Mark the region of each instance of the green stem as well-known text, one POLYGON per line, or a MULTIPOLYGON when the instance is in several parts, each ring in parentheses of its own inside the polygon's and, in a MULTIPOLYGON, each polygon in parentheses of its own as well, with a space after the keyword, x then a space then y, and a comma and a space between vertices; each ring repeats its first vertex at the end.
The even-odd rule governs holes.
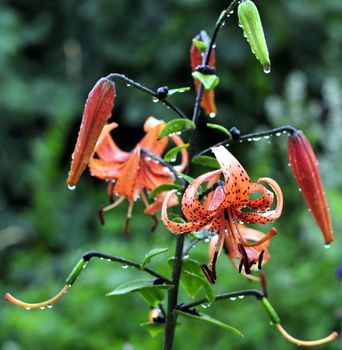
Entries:
MULTIPOLYGON (((178 294, 181 271, 185 238, 184 235, 177 235, 176 249, 172 275, 172 284, 175 286, 169 290, 168 299, 168 305, 165 328, 163 350, 172 350, 173 348, 177 316, 174 311, 178 302, 178 294)), ((213 35, 203 59, 203 64, 207 65, 210 59, 213 47, 214 47, 218 33, 226 19, 228 15, 238 3, 238 0, 233 0, 222 17, 222 14, 216 24, 213 35)), ((193 123, 197 126, 200 113, 200 104, 202 97, 204 87, 201 83, 196 96, 192 119, 193 123)), ((189 144, 189 163, 186 175, 192 175, 192 159, 195 153, 196 145, 196 129, 194 129, 190 137, 189 144)))

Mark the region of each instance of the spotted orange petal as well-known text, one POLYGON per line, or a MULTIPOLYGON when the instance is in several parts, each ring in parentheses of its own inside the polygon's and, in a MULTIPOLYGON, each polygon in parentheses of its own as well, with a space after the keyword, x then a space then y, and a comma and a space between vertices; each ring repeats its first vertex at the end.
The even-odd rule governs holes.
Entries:
POLYGON ((208 222, 215 214, 217 209, 222 203, 223 198, 221 195, 221 201, 215 200, 215 204, 212 204, 211 208, 207 208, 203 206, 197 197, 196 193, 200 185, 205 182, 210 181, 210 179, 216 176, 221 173, 221 170, 215 170, 204 174, 195 179, 187 188, 184 193, 182 200, 182 211, 184 215, 189 221, 193 221, 202 220, 208 222))
POLYGON ((170 231, 175 234, 182 234, 200 230, 203 226, 204 227, 207 222, 208 221, 201 220, 195 221, 197 222, 181 223, 175 222, 169 219, 167 213, 167 208, 169 205, 170 198, 176 193, 176 190, 168 191, 163 202, 162 207, 162 220, 165 227, 170 231))
POLYGON ((219 163, 225 179, 226 189, 226 193, 223 206, 225 207, 229 207, 233 205, 242 205, 249 200, 250 186, 250 180, 248 174, 242 166, 234 156, 223 146, 213 147, 212 151, 219 163))
MULTIPOLYGON (((283 196, 280 187, 273 179, 269 178, 261 178, 257 181, 267 183, 271 187, 275 194, 277 199, 276 209, 260 213, 256 212, 242 212, 240 209, 242 208, 232 208, 237 219, 246 222, 256 224, 265 224, 269 222, 273 221, 279 218, 282 212, 283 204, 283 196)), ((248 206, 248 203, 245 205, 248 206)))
POLYGON ((89 94, 84 109, 83 116, 76 144, 73 154, 70 170, 68 176, 67 183, 70 187, 76 185, 81 175, 85 169, 94 151, 96 143, 104 126, 111 115, 114 104, 115 93, 116 91, 114 83, 104 78, 103 78, 98 81, 89 94))

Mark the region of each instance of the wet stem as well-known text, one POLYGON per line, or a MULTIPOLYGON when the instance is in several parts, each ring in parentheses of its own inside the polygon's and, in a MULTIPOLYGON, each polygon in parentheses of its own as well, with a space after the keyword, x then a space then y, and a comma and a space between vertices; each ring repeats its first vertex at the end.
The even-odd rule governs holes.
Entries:
MULTIPOLYGON (((183 255, 185 236, 183 235, 178 235, 176 241, 175 257, 172 274, 172 282, 173 286, 168 293, 168 304, 166 316, 165 331, 164 335, 163 350, 172 350, 174 347, 175 327, 176 327, 177 316, 174 311, 178 303, 178 295, 183 255)), ((233 0, 222 15, 220 17, 216 24, 212 37, 206 52, 203 58, 203 64, 207 66, 216 41, 217 36, 224 23, 231 12, 238 5, 238 0, 233 0)), ((193 112, 192 120, 197 127, 200 111, 200 104, 202 97, 204 87, 200 84, 196 97, 193 112)), ((189 165, 187 169, 187 175, 192 176, 192 170, 191 161, 195 154, 196 144, 195 145, 196 137, 196 129, 194 129, 189 139, 190 146, 189 149, 189 165)))

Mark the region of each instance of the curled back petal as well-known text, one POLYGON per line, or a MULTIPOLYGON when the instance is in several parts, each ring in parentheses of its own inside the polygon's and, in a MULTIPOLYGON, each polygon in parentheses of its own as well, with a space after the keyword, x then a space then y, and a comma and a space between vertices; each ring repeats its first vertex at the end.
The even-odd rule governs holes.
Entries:
POLYGON ((237 206, 242 205, 249 200, 250 186, 250 180, 248 174, 242 166, 238 161, 226 148, 222 146, 214 147, 213 146, 212 151, 219 163, 225 179, 226 189, 226 194, 224 202, 224 207, 229 207, 233 205, 237 206))
POLYGON ((205 226, 206 222, 202 221, 193 222, 185 223, 181 223, 175 222, 169 219, 167 213, 167 208, 171 199, 171 198, 176 192, 176 190, 172 190, 167 193, 163 202, 162 207, 162 219, 163 223, 168 230, 173 233, 179 235, 177 234, 182 234, 200 230, 201 228, 205 226))
POLYGON ((211 178, 216 176, 221 173, 221 170, 215 170, 204 174, 195 179, 187 188, 184 193, 182 200, 182 211, 185 217, 190 221, 195 221, 202 220, 207 222, 215 215, 216 211, 221 204, 223 198, 221 198, 221 202, 216 201, 214 205, 210 209, 203 206, 199 200, 196 193, 200 185, 205 182, 210 181, 211 178))
POLYGON ((85 105, 81 125, 72 158, 70 170, 68 176, 67 183, 70 187, 76 185, 81 175, 85 169, 94 151, 96 143, 108 119, 111 115, 114 104, 115 93, 116 91, 114 83, 104 78, 103 78, 98 81, 89 94, 85 105))
POLYGON ((165 125, 165 122, 157 119, 153 117, 149 117, 146 121, 144 127, 146 134, 143 138, 139 143, 141 147, 145 148, 159 157, 163 153, 167 145, 168 141, 168 137, 163 137, 162 139, 158 140, 159 135, 161 131, 165 125))
POLYGON ((250 191, 250 195, 251 194, 259 192, 263 194, 256 199, 250 199, 248 203, 248 207, 257 210, 266 210, 266 209, 271 207, 273 203, 274 196, 272 192, 267 189, 263 186, 259 184, 255 183, 251 183, 250 191))
POLYGON ((330 214, 321 178, 317 159, 310 143, 302 131, 298 131, 289 137, 288 142, 288 157, 294 177, 300 189, 308 207, 309 207, 313 216, 323 235, 326 245, 334 239, 330 214))
POLYGON ((115 122, 105 125, 100 135, 96 144, 95 151, 98 157, 103 160, 110 162, 112 161, 119 162, 124 162, 130 157, 130 153, 122 151, 115 143, 110 134, 111 131, 119 125, 115 122))
POLYGON ((245 222, 257 224, 265 224, 269 222, 273 221, 279 218, 282 212, 283 204, 283 196, 280 187, 273 179, 269 178, 261 178, 257 181, 267 183, 271 187, 274 192, 276 196, 277 202, 275 209, 260 213, 256 212, 243 212, 238 208, 233 208, 234 213, 237 219, 245 222))

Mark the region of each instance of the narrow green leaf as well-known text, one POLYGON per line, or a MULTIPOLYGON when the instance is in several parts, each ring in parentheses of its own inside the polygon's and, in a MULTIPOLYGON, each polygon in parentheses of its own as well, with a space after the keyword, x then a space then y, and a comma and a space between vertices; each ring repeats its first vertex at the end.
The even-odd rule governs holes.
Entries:
POLYGON ((243 334, 237 329, 224 323, 213 318, 205 314, 201 313, 199 316, 178 310, 175 310, 178 314, 186 318, 193 319, 206 322, 217 326, 225 329, 239 336, 243 336, 243 334))
POLYGON ((148 264, 151 262, 152 258, 160 254, 164 253, 168 251, 168 248, 158 248, 154 249, 145 254, 143 261, 141 263, 141 267, 143 268, 148 264))
POLYGON ((221 167, 216 159, 216 158, 208 156, 197 156, 192 159, 192 162, 195 164, 206 166, 210 167, 211 168, 218 169, 221 167))
POLYGON ((154 337, 163 332, 164 328, 165 325, 162 323, 157 323, 147 322, 145 323, 141 323, 140 326, 144 328, 144 329, 148 331, 151 336, 154 337))
POLYGON ((149 199, 154 199, 157 194, 161 192, 168 191, 175 189, 179 191, 180 191, 184 188, 183 187, 177 184, 162 184, 158 186, 148 195, 149 199))
POLYGON ((184 119, 178 118, 180 119, 174 119, 167 123, 161 131, 158 138, 159 139, 163 138, 165 136, 169 135, 173 133, 180 132, 187 130, 194 129, 197 127, 195 125, 192 121, 188 119, 184 119))
POLYGON ((207 44, 205 42, 195 39, 192 40, 192 41, 198 50, 202 53, 204 53, 207 49, 207 44))
POLYGON ((160 285, 153 285, 153 280, 136 280, 134 281, 130 281, 118 287, 111 292, 107 293, 106 296, 114 296, 123 295, 135 292, 138 292, 147 303, 152 306, 156 306, 162 302, 164 298, 163 290, 167 289, 172 287, 172 285, 168 285, 164 284, 160 285))
POLYGON ((181 87, 183 88, 170 89, 168 92, 167 96, 172 96, 174 94, 179 93, 183 93, 191 90, 191 88, 189 87, 181 87))
POLYGON ((207 279, 200 276, 196 274, 192 273, 188 271, 185 271, 185 275, 191 276, 199 281, 204 290, 205 294, 206 297, 209 302, 213 302, 215 299, 215 294, 214 290, 212 286, 208 281, 207 279))
POLYGON ((229 130, 222 126, 218 124, 208 123, 207 122, 207 127, 214 129, 216 129, 224 133, 230 137, 228 138, 231 138, 231 134, 229 130))
POLYGON ((213 90, 219 83, 219 78, 217 75, 213 74, 204 74, 197 71, 196 71, 192 73, 193 78, 200 80, 200 81, 203 85, 206 91, 207 90, 213 90))
POLYGON ((180 176, 186 181, 190 184, 194 179, 194 178, 185 174, 181 173, 179 173, 179 177, 180 176))
POLYGON ((177 146, 171 149, 165 154, 164 159, 165 161, 170 162, 174 161, 177 155, 180 151, 189 147, 189 146, 188 142, 187 144, 182 144, 184 145, 177 146))

